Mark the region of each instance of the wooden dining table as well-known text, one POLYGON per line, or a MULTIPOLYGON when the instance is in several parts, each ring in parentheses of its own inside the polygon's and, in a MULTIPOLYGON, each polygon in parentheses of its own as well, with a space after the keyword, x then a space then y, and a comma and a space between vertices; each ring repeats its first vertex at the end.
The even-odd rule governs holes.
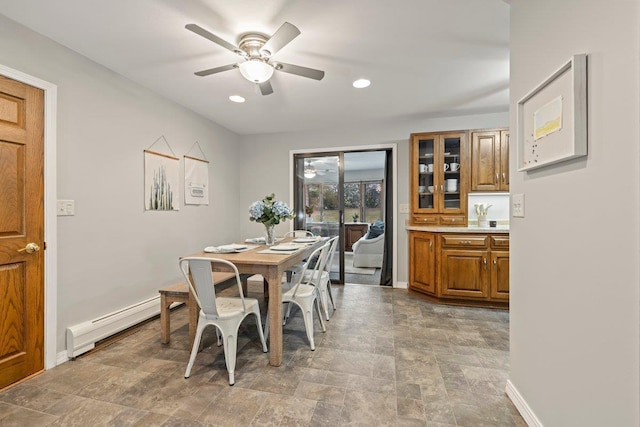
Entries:
MULTIPOLYGON (((326 243, 326 237, 312 243, 306 244, 294 253, 260 253, 270 247, 263 244, 246 251, 234 253, 216 253, 202 252, 190 255, 204 257, 223 259, 234 263, 240 274, 261 274, 265 281, 265 290, 268 290, 268 307, 270 327, 269 342, 269 363, 273 366, 281 366, 283 357, 283 336, 282 321, 283 317, 282 296, 282 287, 281 282, 286 270, 307 258, 316 249, 326 243)), ((292 242, 293 238, 284 238, 279 244, 292 242)))

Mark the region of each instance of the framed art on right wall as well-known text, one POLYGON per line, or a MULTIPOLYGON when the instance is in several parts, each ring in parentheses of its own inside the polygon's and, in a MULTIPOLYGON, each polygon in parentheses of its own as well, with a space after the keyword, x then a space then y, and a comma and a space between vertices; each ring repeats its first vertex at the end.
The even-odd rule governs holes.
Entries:
POLYGON ((574 56, 548 78, 519 101, 517 105, 517 161, 518 171, 526 171, 587 155, 587 54, 579 54, 574 56))

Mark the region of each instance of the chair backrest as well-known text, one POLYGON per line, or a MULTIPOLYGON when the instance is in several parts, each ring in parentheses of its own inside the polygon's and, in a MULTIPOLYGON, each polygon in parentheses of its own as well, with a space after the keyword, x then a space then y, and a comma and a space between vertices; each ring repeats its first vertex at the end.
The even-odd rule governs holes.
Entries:
POLYGON ((307 230, 294 230, 286 233, 285 233, 284 237, 292 237, 296 238, 305 237, 314 237, 313 233, 307 230))
POLYGON ((226 260, 214 258, 202 257, 184 257, 179 260, 179 266, 186 280, 193 295, 204 314, 208 316, 218 317, 219 313, 216 303, 215 285, 212 272, 213 268, 216 263, 225 265, 235 273, 237 286, 243 307, 243 312, 246 310, 239 272, 234 264, 226 260))
POLYGON ((327 261, 324 266, 325 271, 330 272, 332 266, 333 260, 339 241, 339 236, 334 236, 336 237, 331 238, 328 242, 330 246, 328 252, 328 257, 327 261))
POLYGON ((292 294, 295 295, 299 286, 301 283, 313 285, 315 283, 319 283, 320 276, 326 260, 329 247, 329 242, 326 242, 320 247, 313 251, 313 253, 309 256, 304 264, 301 273, 293 275, 295 276, 297 281, 294 286, 296 288, 292 294), (317 257, 317 261, 313 267, 309 269, 309 261, 317 257), (308 270, 311 274, 306 274, 308 270))

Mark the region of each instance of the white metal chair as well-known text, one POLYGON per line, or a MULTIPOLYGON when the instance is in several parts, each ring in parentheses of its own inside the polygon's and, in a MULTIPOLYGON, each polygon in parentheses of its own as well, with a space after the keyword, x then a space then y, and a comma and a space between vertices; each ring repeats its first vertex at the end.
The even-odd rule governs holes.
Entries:
POLYGON ((296 238, 307 237, 314 237, 314 235, 311 231, 305 230, 293 230, 284 234, 284 237, 292 237, 296 238))
POLYGON ((243 320, 250 315, 254 315, 263 351, 267 353, 267 347, 262 327, 260 311, 257 298, 244 298, 239 272, 234 264, 226 260, 202 257, 185 257, 180 259, 179 266, 200 309, 195 338, 185 375, 185 379, 189 377, 197 354, 199 349, 203 331, 208 325, 215 325, 219 344, 222 337, 225 360, 228 372, 230 385, 234 385, 234 374, 236 362, 237 342, 238 329, 243 320), (216 297, 212 271, 212 266, 216 263, 225 264, 235 273, 239 297, 216 297))
MULTIPOLYGON (((284 234, 284 237, 302 238, 309 237, 316 237, 311 231, 305 230, 293 230, 284 234)), ((291 281, 292 274, 299 273, 301 272, 303 267, 303 263, 298 263, 288 268, 285 272, 287 281, 291 281)))
POLYGON ((320 271, 317 277, 312 276, 312 271, 306 271, 304 281, 310 281, 318 288, 320 296, 320 305, 325 314, 325 318, 328 322, 330 319, 328 305, 330 299, 334 311, 337 308, 334 300, 331 287, 330 272, 333 260, 339 241, 339 236, 335 236, 328 240, 329 249, 326 251, 324 260, 317 260, 320 264, 320 271))
MULTIPOLYGON (((294 274, 291 281, 283 282, 283 287, 282 302, 289 305, 293 304, 299 307, 302 313, 306 332, 310 345, 312 351, 316 349, 313 336, 313 312, 314 306, 323 332, 326 332, 326 328, 320 312, 319 303, 319 289, 312 283, 312 279, 317 281, 321 270, 320 262, 317 262, 313 270, 309 270, 309 275, 305 274, 309 265, 306 261, 300 274, 294 274), (306 276, 310 280, 304 280, 306 276)), ((308 259, 312 259, 317 255, 318 259, 322 259, 329 246, 328 242, 314 251, 308 259)), ((267 319, 265 325, 265 336, 269 335, 269 315, 267 312, 267 319)))

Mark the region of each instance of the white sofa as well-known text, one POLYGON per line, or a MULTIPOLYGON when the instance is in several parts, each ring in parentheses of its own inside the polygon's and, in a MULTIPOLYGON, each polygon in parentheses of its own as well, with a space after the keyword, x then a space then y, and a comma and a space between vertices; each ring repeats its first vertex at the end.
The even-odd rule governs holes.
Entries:
POLYGON ((382 268, 384 248, 384 233, 372 239, 366 239, 366 235, 353 244, 353 267, 367 267, 382 268))

